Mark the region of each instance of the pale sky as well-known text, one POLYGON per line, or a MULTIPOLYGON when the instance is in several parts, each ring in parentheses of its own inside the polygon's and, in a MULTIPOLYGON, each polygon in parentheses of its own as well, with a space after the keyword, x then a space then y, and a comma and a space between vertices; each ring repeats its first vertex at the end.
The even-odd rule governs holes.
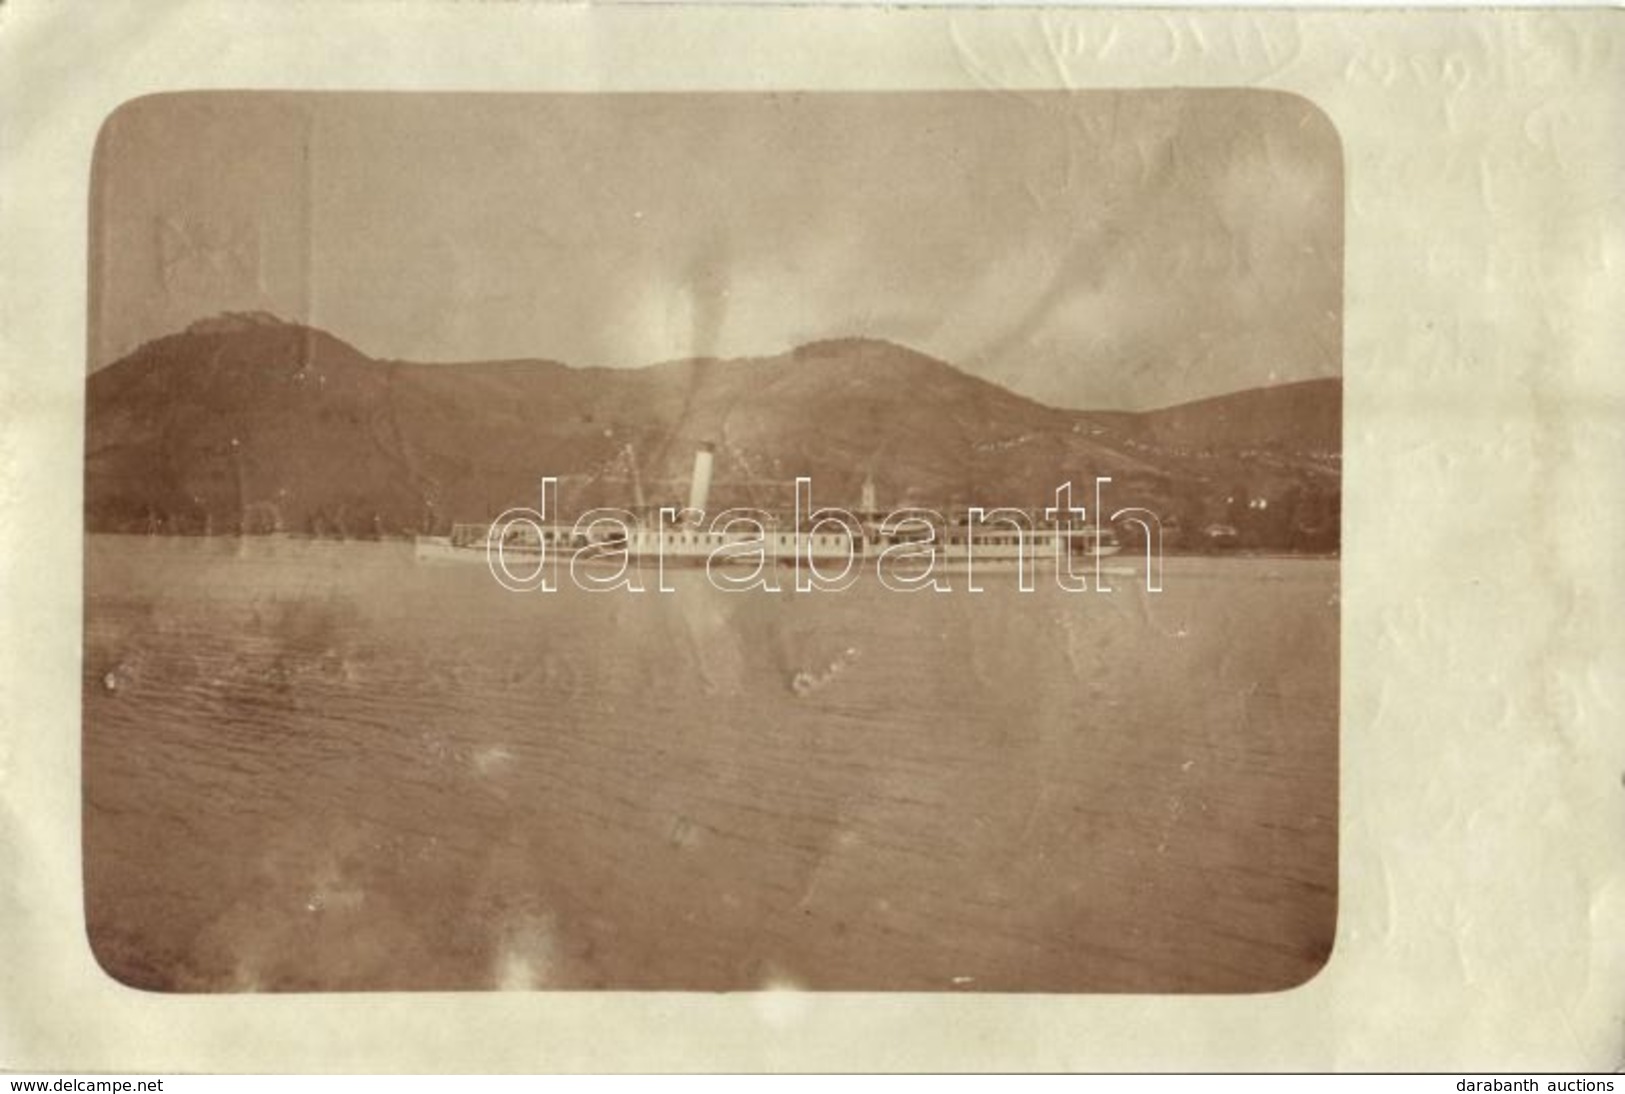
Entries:
POLYGON ((107 121, 98 148, 93 186, 91 368, 102 367, 148 340, 225 310, 262 310, 325 329, 375 357, 439 362, 544 356, 578 366, 635 366, 684 357, 770 355, 816 339, 865 335, 901 342, 1051 405, 1141 409, 1267 384, 1341 373, 1342 166, 1336 132, 1308 101, 1278 92, 1199 91, 557 95, 194 93, 134 100, 107 121))

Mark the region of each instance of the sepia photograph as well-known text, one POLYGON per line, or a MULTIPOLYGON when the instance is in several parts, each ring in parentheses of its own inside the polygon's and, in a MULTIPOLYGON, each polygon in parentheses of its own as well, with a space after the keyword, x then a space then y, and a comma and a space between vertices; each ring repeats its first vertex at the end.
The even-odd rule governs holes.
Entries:
POLYGON ((938 1087, 1029 1074, 1102 1087, 1424 1084, 1462 1091, 1606 1092, 1618 1080, 1625 945, 1621 456, 1625 456, 1625 331, 1620 119, 1625 24, 1607 10, 1118 8, 876 4, 8 0, 0 14, 0 852, 0 1070, 14 1090, 164 1094, 301 1080, 324 1090, 671 1078, 674 1085, 888 1075, 938 1087))
POLYGON ((132 99, 102 124, 91 166, 83 493, 82 888, 90 948, 108 977, 163 993, 458 991, 1268 993, 1305 985, 1329 963, 1338 926, 1344 170, 1338 131, 1307 97, 1250 89, 459 93, 191 91, 132 99))

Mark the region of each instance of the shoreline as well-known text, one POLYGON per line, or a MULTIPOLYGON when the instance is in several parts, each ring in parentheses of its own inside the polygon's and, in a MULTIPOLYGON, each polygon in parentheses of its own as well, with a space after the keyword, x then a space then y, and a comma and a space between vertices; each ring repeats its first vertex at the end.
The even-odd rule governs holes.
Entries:
MULTIPOLYGON (((87 529, 84 534, 86 541, 95 538, 165 542, 202 542, 270 544, 283 542, 336 545, 389 544, 412 547, 423 539, 442 540, 447 537, 427 534, 337 537, 298 532, 228 533, 145 532, 87 529)), ((1241 548, 1202 550, 1164 546, 1161 553, 1163 558, 1213 559, 1244 559, 1292 561, 1341 561, 1341 551, 1287 551, 1241 548)), ((1118 553, 1123 557, 1138 557, 1134 548, 1126 548, 1118 553)))

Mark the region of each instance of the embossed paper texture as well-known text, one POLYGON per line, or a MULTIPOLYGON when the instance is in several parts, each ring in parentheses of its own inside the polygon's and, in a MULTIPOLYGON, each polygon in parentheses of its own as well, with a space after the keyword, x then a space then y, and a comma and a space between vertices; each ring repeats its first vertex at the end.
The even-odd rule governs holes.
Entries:
MULTIPOLYGON (((557 1036, 487 1058, 435 1037, 431 1066, 588 1067, 609 1029, 639 1066, 821 1066, 976 1066, 1597 1066, 1616 1048, 1618 879, 1617 634, 1604 608, 1618 584, 1618 321, 1603 303, 1618 280, 1617 20, 1601 15, 781 11, 465 9, 403 6, 393 53, 324 68, 372 24, 361 11, 323 15, 332 45, 269 78, 289 26, 268 8, 182 8, 173 27, 142 24, 119 57, 172 56, 171 79, 133 60, 90 82, 35 79, 8 233, 74 277, 16 279, 6 379, 19 407, 8 575, 29 634, 8 699, 40 731, 8 738, 7 815, 17 817, 19 969, 61 1012, 6 1011, 22 1052, 58 1058, 87 999, 102 1031, 75 1048, 115 1060, 249 1066, 296 1030, 330 1067, 338 1036, 395 1064, 399 1029, 546 1028, 557 1036), (47 194, 83 194, 79 239, 29 214, 47 194), (227 30, 269 44, 260 58, 192 52, 227 30), (222 1047, 248 1014, 276 1016, 263 1049, 222 1047), (674 1005, 702 1032, 690 1051, 649 1025, 674 1005), (179 1006, 198 1020, 173 1042, 132 1039, 179 1006), (432 35, 467 35, 469 56, 417 57, 432 35), (674 35, 716 46, 685 62, 652 49, 674 35), (66 545, 48 566, 24 528, 66 545)), ((0 29, 13 51, 63 32, 34 12, 0 29)))

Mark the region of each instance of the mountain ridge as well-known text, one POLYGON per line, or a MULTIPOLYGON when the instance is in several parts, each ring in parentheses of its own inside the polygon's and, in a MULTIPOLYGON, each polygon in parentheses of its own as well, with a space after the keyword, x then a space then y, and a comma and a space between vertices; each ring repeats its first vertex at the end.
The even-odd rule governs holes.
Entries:
POLYGON ((330 332, 263 313, 240 312, 211 317, 149 342, 87 378, 86 518, 87 530, 225 533, 283 530, 322 535, 385 535, 440 531, 456 520, 482 520, 511 505, 532 503, 542 474, 560 478, 562 503, 571 508, 680 501, 695 446, 707 440, 717 445, 716 504, 774 508, 786 504, 796 475, 812 475, 822 504, 852 503, 864 478, 876 481, 882 506, 979 504, 1042 505, 1061 482, 1112 476, 1115 504, 1145 505, 1189 525, 1234 515, 1236 493, 1297 506, 1335 496, 1340 472, 1341 381, 1298 381, 1145 412, 1071 410, 1048 406, 904 345, 871 338, 824 339, 767 356, 675 359, 637 368, 581 368, 543 358, 430 364, 373 358, 330 332))

